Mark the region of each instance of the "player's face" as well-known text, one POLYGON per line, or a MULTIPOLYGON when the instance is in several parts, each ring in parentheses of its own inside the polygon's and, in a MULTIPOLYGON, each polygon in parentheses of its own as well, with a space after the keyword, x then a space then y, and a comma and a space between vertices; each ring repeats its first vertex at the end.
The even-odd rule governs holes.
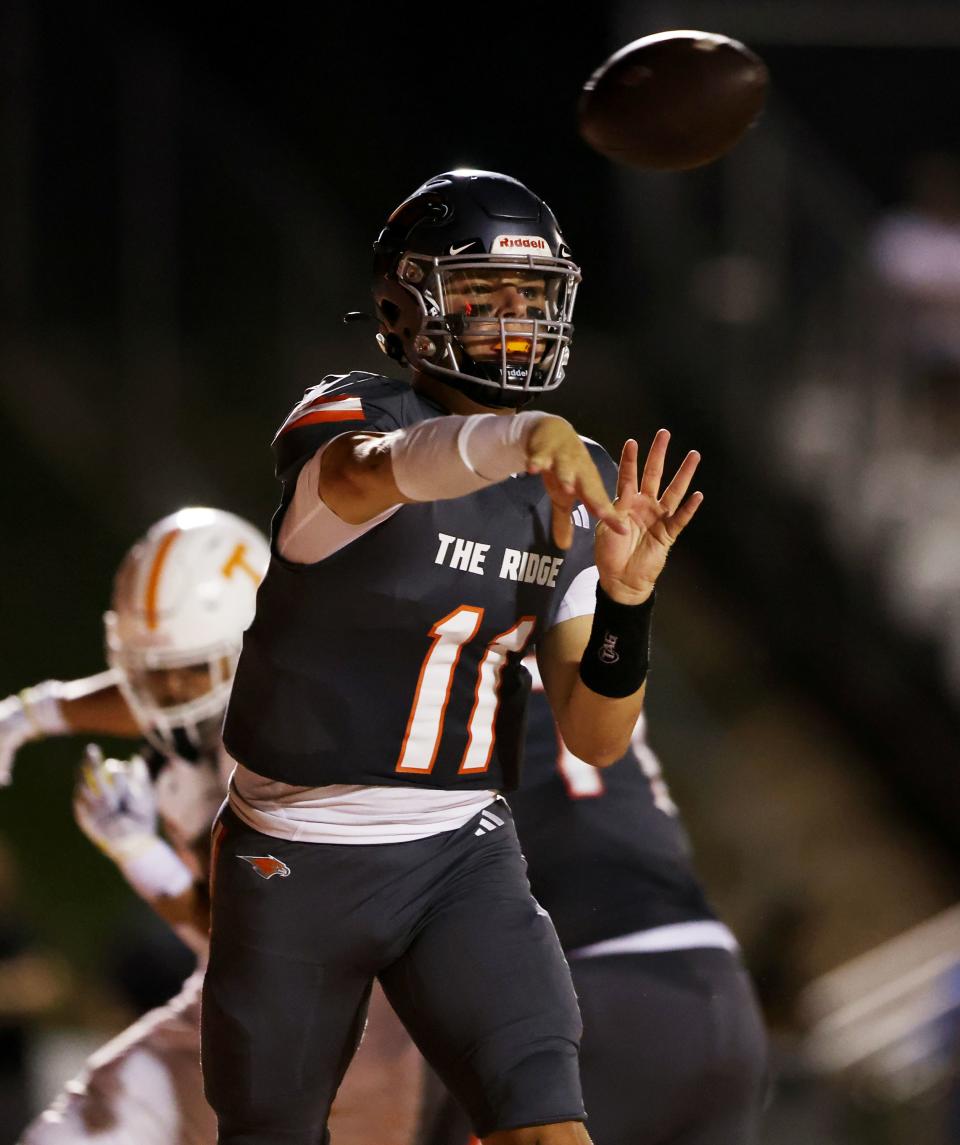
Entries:
MULTIPOLYGON (((466 270, 446 272, 444 284, 444 310, 447 315, 460 315, 470 320, 490 323, 489 329, 482 329, 476 333, 466 333, 458 340, 475 360, 498 360, 504 350, 498 322, 504 320, 503 330, 506 335, 506 352, 508 359, 528 360, 531 352, 530 319, 546 320, 555 308, 548 297, 547 281, 543 274, 526 270, 484 271, 466 270)), ((544 344, 538 340, 536 359, 543 353, 544 344)))
MULTIPOLYGON (((161 709, 176 707, 200 698, 210 692, 214 684, 215 666, 205 661, 198 664, 172 668, 142 669, 128 673, 131 685, 138 694, 148 699, 157 707, 161 709)), ((220 670, 227 677, 231 669, 229 658, 223 656, 220 670)))

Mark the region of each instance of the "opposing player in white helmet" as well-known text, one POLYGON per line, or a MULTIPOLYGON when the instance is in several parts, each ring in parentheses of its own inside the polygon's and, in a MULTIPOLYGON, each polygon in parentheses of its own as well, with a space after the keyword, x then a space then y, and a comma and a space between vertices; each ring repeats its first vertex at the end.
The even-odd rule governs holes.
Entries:
POLYGON ((105 615, 107 660, 116 672, 120 691, 149 742, 159 751, 194 755, 220 743, 220 726, 244 632, 253 617, 256 591, 270 555, 265 538, 247 522, 221 510, 188 508, 160 521, 126 557, 116 577, 112 610, 105 615))
MULTIPOLYGON (((199 1063, 199 999, 206 953, 209 906, 207 888, 210 824, 224 796, 232 763, 221 748, 220 728, 244 631, 254 615, 256 589, 270 557, 266 539, 246 521, 221 510, 189 507, 161 520, 129 551, 116 576, 111 609, 105 616, 108 671, 78 682, 49 681, 0 702, 0 765, 8 782, 16 750, 30 739, 78 732, 135 736, 147 742, 130 760, 107 759, 91 744, 78 773, 74 804, 77 821, 89 838, 115 862, 130 883, 198 954, 198 968, 174 1000, 147 1014, 92 1056, 81 1075, 24 1131, 20 1145, 65 1145, 83 1141, 106 1145, 214 1145, 217 1123, 204 1098, 199 1063)), ((377 1070, 355 1070, 353 1100, 341 1113, 344 1139, 363 1140, 353 1123, 368 1117, 368 1103, 355 1092, 369 1086, 377 1070)), ((398 1035, 399 1024, 385 1013, 379 1024, 380 1041, 366 1052, 396 1059, 398 1045, 413 1059, 398 1035)))
POLYGON ((86 732, 144 737, 156 751, 193 757, 219 744, 219 728, 244 630, 254 614, 255 593, 270 553, 265 537, 244 520, 221 510, 189 507, 161 520, 129 551, 116 577, 111 610, 105 616, 107 658, 112 670, 74 682, 46 681, 0 702, 0 782, 9 783, 14 756, 22 744, 47 736, 86 732))

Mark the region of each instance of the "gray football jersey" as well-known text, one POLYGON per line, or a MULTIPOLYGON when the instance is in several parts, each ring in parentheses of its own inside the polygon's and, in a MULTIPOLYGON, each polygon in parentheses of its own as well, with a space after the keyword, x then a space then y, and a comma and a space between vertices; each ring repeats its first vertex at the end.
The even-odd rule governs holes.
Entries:
MULTIPOLYGON (((225 743, 232 756, 259 774, 291 784, 314 786, 337 783, 512 789, 518 782, 528 675, 519 660, 548 627, 574 577, 593 563, 593 524, 580 509, 572 548, 560 551, 551 537, 551 505, 540 478, 521 475, 459 499, 407 505, 344 548, 312 565, 285 562, 274 545, 270 567, 259 591, 256 617, 246 636, 225 724, 225 743)), ((367 373, 324 378, 291 413, 276 439, 277 470, 285 489, 274 523, 275 538, 301 468, 321 445, 342 433, 366 428, 385 432, 445 414, 441 408, 404 383, 367 373)), ((587 445, 612 490, 617 469, 601 446, 587 445)))

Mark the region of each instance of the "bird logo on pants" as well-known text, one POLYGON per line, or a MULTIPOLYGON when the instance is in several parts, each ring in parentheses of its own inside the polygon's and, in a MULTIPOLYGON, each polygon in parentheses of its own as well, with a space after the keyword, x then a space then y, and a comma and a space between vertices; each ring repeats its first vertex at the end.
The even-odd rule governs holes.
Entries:
POLYGON ((261 856, 239 855, 237 857, 249 863, 262 878, 269 879, 276 875, 285 878, 291 874, 290 868, 283 862, 272 855, 261 856))

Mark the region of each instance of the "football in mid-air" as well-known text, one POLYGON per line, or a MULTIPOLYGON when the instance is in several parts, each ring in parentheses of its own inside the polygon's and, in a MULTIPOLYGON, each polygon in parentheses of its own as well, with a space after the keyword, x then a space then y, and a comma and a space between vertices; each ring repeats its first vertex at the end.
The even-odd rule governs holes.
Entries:
POLYGON ((764 105, 769 73, 763 61, 746 46, 723 35, 693 30, 676 30, 649 35, 624 46, 596 70, 583 86, 578 107, 578 128, 583 139, 598 152, 616 162, 651 171, 682 171, 707 164, 729 151, 757 119, 764 105))

